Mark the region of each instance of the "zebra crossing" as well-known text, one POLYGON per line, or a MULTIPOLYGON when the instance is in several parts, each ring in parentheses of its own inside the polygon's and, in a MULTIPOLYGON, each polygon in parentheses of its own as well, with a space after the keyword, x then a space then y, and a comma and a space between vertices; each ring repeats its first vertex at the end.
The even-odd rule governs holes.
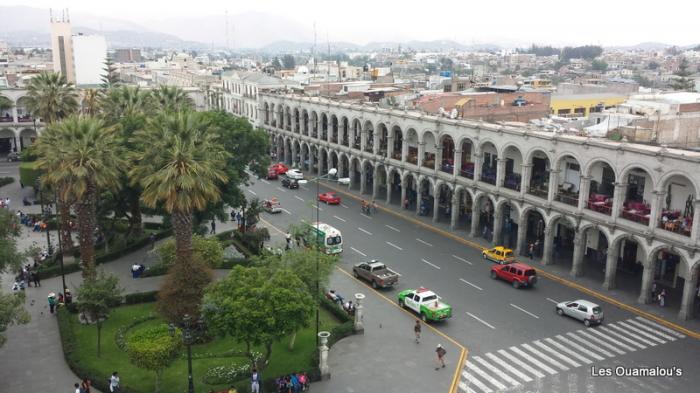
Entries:
POLYGON ((487 353, 481 356, 471 356, 462 371, 462 376, 459 387, 462 392, 471 393, 491 393, 516 388, 527 383, 596 362, 614 358, 618 356, 685 338, 685 335, 643 317, 636 317, 625 320, 554 336, 487 353))

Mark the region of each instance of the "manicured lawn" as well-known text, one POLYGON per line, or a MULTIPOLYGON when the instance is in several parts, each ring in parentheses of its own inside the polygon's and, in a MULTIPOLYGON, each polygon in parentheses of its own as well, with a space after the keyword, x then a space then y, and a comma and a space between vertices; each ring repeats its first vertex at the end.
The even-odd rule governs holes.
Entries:
MULTIPOLYGON (((134 367, 129 361, 127 354, 118 348, 115 341, 115 336, 118 329, 129 324, 135 319, 155 312, 153 302, 121 307, 114 310, 103 326, 102 333, 101 358, 96 357, 96 343, 97 331, 95 326, 84 326, 79 324, 75 314, 70 315, 70 327, 76 332, 76 354, 83 369, 90 370, 95 377, 106 381, 113 371, 118 371, 124 388, 128 391, 147 393, 154 392, 155 373, 134 367)), ((309 369, 315 346, 315 321, 311 321, 310 326, 297 334, 294 351, 288 351, 289 336, 274 345, 270 363, 263 374, 266 379, 291 372, 309 369)), ((202 379, 208 369, 216 366, 247 363, 245 358, 224 356, 193 359, 193 371, 196 392, 207 392, 211 389, 219 391, 229 386, 223 384, 214 386, 205 384, 202 379)), ((187 388, 187 361, 184 348, 183 355, 174 361, 164 373, 160 392, 185 392, 187 388)), ((218 338, 206 344, 192 346, 193 356, 207 354, 218 355, 230 350, 243 348, 228 338, 218 338)), ((340 323, 329 313, 321 307, 321 330, 329 330, 340 323)), ((133 328, 130 332, 149 326, 164 323, 160 318, 144 322, 133 328)))

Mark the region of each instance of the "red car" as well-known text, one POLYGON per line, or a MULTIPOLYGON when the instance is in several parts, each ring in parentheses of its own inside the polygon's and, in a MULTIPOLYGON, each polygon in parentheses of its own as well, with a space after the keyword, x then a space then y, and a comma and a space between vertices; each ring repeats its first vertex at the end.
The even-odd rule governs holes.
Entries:
POLYGON ((285 164, 281 163, 275 163, 277 164, 273 164, 269 169, 272 170, 276 171, 276 172, 278 175, 282 175, 286 173, 288 170, 289 169, 285 164))
POLYGON ((510 263, 512 264, 496 265, 492 266, 490 274, 492 279, 496 279, 500 278, 511 283, 515 289, 525 286, 532 288, 537 281, 537 277, 535 269, 525 264, 519 263, 510 263))
POLYGON ((266 179, 269 180, 274 180, 278 179, 278 172, 274 169, 271 167, 269 167, 267 172, 266 179))
POLYGON ((327 204, 340 204, 341 202, 341 198, 334 192, 327 192, 318 195, 318 200, 327 204))

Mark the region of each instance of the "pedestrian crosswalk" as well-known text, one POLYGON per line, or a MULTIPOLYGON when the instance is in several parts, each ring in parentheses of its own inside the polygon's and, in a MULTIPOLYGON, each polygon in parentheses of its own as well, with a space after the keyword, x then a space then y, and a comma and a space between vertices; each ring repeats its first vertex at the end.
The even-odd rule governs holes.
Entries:
POLYGON ((536 340, 477 356, 470 356, 462 372, 462 376, 459 386, 461 391, 469 393, 491 393, 516 388, 522 385, 545 377, 618 356, 685 338, 685 335, 643 317, 636 317, 625 320, 536 340))

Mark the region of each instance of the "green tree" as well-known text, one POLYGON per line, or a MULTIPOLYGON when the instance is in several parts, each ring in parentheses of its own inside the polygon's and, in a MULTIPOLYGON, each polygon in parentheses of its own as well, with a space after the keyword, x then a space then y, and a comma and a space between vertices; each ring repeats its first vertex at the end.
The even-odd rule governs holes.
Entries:
MULTIPOLYGON (((205 238, 198 235, 193 235, 193 253, 197 255, 211 267, 216 269, 222 265, 224 258, 224 252, 221 243, 216 237, 205 238)), ((175 241, 171 239, 159 246, 158 251, 160 263, 167 266, 174 264, 176 258, 175 241)))
POLYGON ((295 67, 295 60, 294 56, 290 54, 287 54, 283 56, 282 60, 283 68, 288 70, 296 68, 295 67))
POLYGON ((126 349, 130 362, 136 366, 154 372, 156 377, 155 382, 155 393, 160 392, 160 383, 164 369, 168 367, 175 357, 182 346, 181 330, 176 330, 175 334, 171 334, 167 325, 159 325, 139 330, 129 335, 127 342, 126 349))
POLYGON ((68 116, 76 112, 79 106, 77 93, 73 85, 67 82, 66 78, 62 74, 56 73, 43 72, 31 79, 27 91, 26 102, 28 110, 36 117, 40 118, 45 122, 50 124, 68 116))
POLYGON ((87 279, 95 277, 95 230, 97 226, 96 201, 100 189, 115 189, 119 188, 120 170, 127 165, 120 152, 120 147, 115 129, 105 127, 103 121, 94 118, 73 116, 46 128, 47 139, 39 138, 37 145, 37 151, 39 156, 38 167, 45 171, 41 181, 49 185, 62 185, 58 190, 62 200, 75 200, 77 210, 81 257, 83 265, 83 277, 87 279))
POLYGON ((94 116, 97 114, 99 107, 99 101, 100 91, 93 89, 87 89, 83 91, 83 95, 81 105, 81 114, 89 116, 94 116))
MULTIPOLYGON (((0 277, 5 273, 15 273, 20 269, 26 255, 20 252, 17 247, 17 239, 21 234, 20 224, 16 216, 12 212, 7 209, 0 209, 0 277)), ((29 315, 24 308, 24 293, 4 293, 4 291, 0 291, 0 347, 2 347, 6 341, 5 333, 8 327, 15 324, 26 324, 29 320, 29 315)))
POLYGON ((118 278, 113 275, 108 275, 101 271, 94 280, 84 280, 78 290, 77 297, 77 308, 91 323, 95 323, 97 330, 97 357, 100 357, 101 347, 101 330, 103 321, 107 318, 112 308, 120 304, 122 289, 118 286, 119 282, 118 278))
POLYGON ((595 59, 594 59, 591 64, 591 68, 596 71, 605 72, 607 71, 608 67, 608 63, 603 60, 595 59))
POLYGON ((658 69, 659 65, 658 63, 654 61, 650 61, 647 65, 647 69, 651 70, 655 70, 658 69))
POLYGON ((213 284, 206 292, 202 309, 204 317, 210 330, 224 336, 228 335, 245 346, 241 354, 249 359, 252 366, 261 369, 265 367, 272 353, 272 345, 284 337, 308 325, 314 310, 313 298, 305 289, 305 285, 290 269, 277 270, 271 277, 265 269, 236 266, 226 278, 213 284), (254 348, 260 346, 264 349, 260 363, 256 365, 256 360, 253 353, 254 348))
POLYGON ((102 89, 108 89, 118 85, 119 83, 119 75, 116 67, 111 57, 108 56, 105 60, 103 70, 104 74, 101 75, 101 85, 102 89))
POLYGON ((13 108, 14 105, 12 101, 8 98, 0 95, 0 111, 8 111, 13 108))
POLYGON ((674 73, 675 77, 671 83, 671 87, 675 90, 690 91, 694 89, 695 83, 693 79, 688 77, 693 74, 689 69, 689 64, 686 58, 683 57, 680 62, 678 68, 674 73))
POLYGON ((198 253, 194 253, 188 261, 175 263, 169 269, 168 275, 166 276, 158 293, 156 306, 159 313, 169 321, 176 324, 180 324, 186 314, 198 320, 201 310, 202 299, 205 289, 213 280, 213 272, 198 253))
POLYGON ((155 107, 156 111, 173 112, 189 111, 194 109, 194 101, 189 97, 185 91, 178 87, 164 86, 160 86, 159 88, 151 92, 152 103, 155 107))

